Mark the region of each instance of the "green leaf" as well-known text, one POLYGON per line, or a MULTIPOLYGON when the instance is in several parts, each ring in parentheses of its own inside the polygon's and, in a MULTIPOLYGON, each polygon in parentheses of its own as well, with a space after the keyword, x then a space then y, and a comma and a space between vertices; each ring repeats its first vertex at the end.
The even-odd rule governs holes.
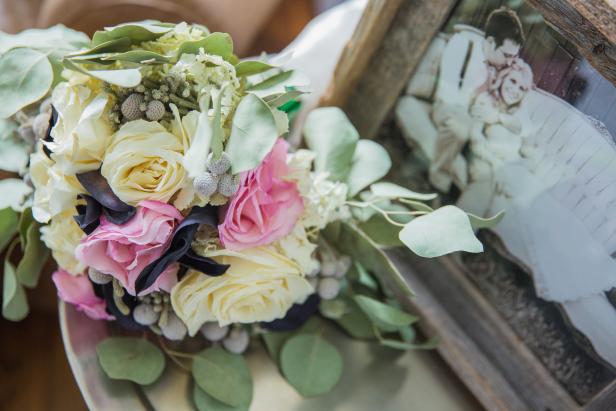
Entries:
POLYGON ((301 91, 297 90, 291 90, 284 93, 277 94, 271 95, 264 99, 268 104, 272 108, 277 108, 282 111, 282 107, 287 103, 296 99, 305 93, 301 91))
POLYGON ((399 328, 407 326, 417 321, 418 317, 413 316, 395 307, 383 303, 377 300, 361 295, 356 295, 354 299, 365 314, 372 320, 375 325, 386 332, 393 332, 398 330, 399 328))
POLYGON ((373 197, 382 198, 392 198, 390 199, 399 198, 410 199, 426 201, 431 200, 437 197, 437 194, 433 193, 426 194, 422 193, 418 193, 401 186, 387 182, 381 182, 370 185, 370 190, 373 197))
POLYGON ((359 262, 355 260, 354 267, 358 274, 357 283, 361 284, 374 291, 377 291, 379 286, 377 282, 359 262))
POLYGON ((346 302, 341 298, 334 298, 336 299, 326 300, 322 299, 319 304, 319 311, 324 317, 329 319, 336 320, 342 318, 349 310, 346 302))
POLYGON ((23 256, 18 265, 16 273, 20 283, 27 287, 32 288, 36 287, 42 270, 48 258, 49 251, 41 240, 39 232, 39 224, 32 221, 27 230, 25 247, 23 256))
POLYGON ((2 195, 0 198, 0 209, 8 208, 9 207, 16 211, 21 211, 24 207, 27 196, 32 193, 32 188, 22 180, 17 178, 9 178, 0 180, 0 191, 2 195))
POLYGON ((475 230, 494 227, 496 225, 504 218, 505 212, 504 210, 491 217, 487 218, 483 218, 467 212, 473 230, 475 230))
POLYGON ((291 336, 308 333, 316 333, 323 325, 323 320, 317 316, 313 316, 301 327, 293 332, 275 331, 270 331, 261 335, 266 348, 271 358, 277 361, 279 360, 279 354, 281 349, 284 344, 291 336))
POLYGON ((435 336, 422 343, 414 343, 407 341, 402 340, 402 341, 384 337, 375 326, 375 332, 380 343, 382 345, 387 347, 404 351, 409 350, 417 349, 421 349, 426 350, 435 348, 439 342, 439 338, 435 336))
POLYGON ((108 337, 97 345, 96 349, 99 361, 103 369, 109 378, 132 381, 141 385, 147 385, 156 381, 162 373, 165 367, 165 359, 164 355, 158 347, 143 338, 129 337, 108 337))
POLYGON ((178 56, 185 54, 198 54, 201 47, 207 53, 221 56, 225 60, 233 62, 235 59, 233 52, 233 42, 231 37, 228 33, 214 32, 199 40, 183 42, 178 51, 178 56))
POLYGON ((279 95, 292 90, 303 92, 308 92, 307 88, 311 81, 303 74, 294 70, 289 70, 270 75, 267 72, 267 77, 256 75, 254 79, 256 81, 247 88, 248 91, 262 98, 266 98, 275 95, 279 95))
POLYGON ((213 347, 205 350, 194 357, 192 369, 192 373, 198 386, 215 399, 228 405, 233 407, 248 406, 251 402, 253 394, 253 384, 249 369, 243 356, 232 354, 220 347, 213 347))
POLYGON ((23 47, 33 48, 40 51, 59 50, 59 49, 67 51, 76 50, 87 45, 90 40, 86 34, 70 29, 60 24, 46 29, 30 29, 22 31, 17 34, 9 34, 0 32, 0 54, 14 48, 23 47))
POLYGON ((347 296, 340 297, 346 302, 347 312, 342 317, 333 320, 346 332, 352 337, 356 339, 374 339, 376 336, 374 332, 372 324, 368 316, 364 313, 353 299, 347 296))
POLYGON ((278 133, 276 121, 269 106, 261 99, 253 94, 247 94, 240 102, 233 117, 231 133, 226 147, 226 151, 231 160, 233 174, 252 169, 258 166, 273 147, 278 137, 278 133))
POLYGON ((408 296, 415 295, 400 273, 387 256, 367 235, 355 226, 348 223, 341 223, 339 231, 322 231, 329 243, 336 246, 339 252, 351 256, 353 260, 358 261, 361 265, 380 279, 382 283, 387 284, 403 292, 408 296))
POLYGON ((0 93, 2 100, 0 107, 0 118, 7 118, 23 108, 43 98, 49 90, 53 81, 53 69, 46 55, 35 50, 24 48, 12 49, 0 56, 0 93))
POLYGON ((483 251, 483 246, 474 233, 469 218, 465 212, 454 206, 449 205, 436 210, 430 213, 416 218, 407 223, 400 233, 400 240, 411 250, 419 256, 430 258, 439 256, 458 251, 464 251, 478 253, 483 251))
POLYGON ((316 335, 305 334, 290 338, 285 344, 280 354, 281 369, 288 382, 304 397, 318 396, 329 392, 337 383, 342 375, 343 363, 341 355, 334 346, 316 335))
POLYGON ((80 72, 87 75, 97 78, 108 83, 128 88, 136 86, 140 84, 142 77, 139 68, 110 70, 89 70, 75 63, 74 61, 65 59, 64 64, 68 69, 80 72))
POLYGON ((143 50, 131 50, 122 53, 118 53, 112 54, 102 58, 101 60, 106 61, 125 61, 144 64, 146 63, 165 63, 170 61, 168 57, 162 55, 151 51, 143 50))
POLYGON ((356 130, 342 110, 336 107, 326 107, 313 110, 307 117, 303 130, 308 148, 316 153, 315 164, 316 172, 329 172, 331 180, 340 181, 345 181, 351 167, 359 136, 356 130))
POLYGON ((106 27, 104 31, 96 31, 92 40, 92 45, 96 46, 109 41, 113 39, 128 38, 131 40, 131 45, 154 40, 173 29, 171 27, 162 25, 152 21, 145 21, 141 22, 126 23, 111 27, 106 27))
POLYGON ((96 59, 105 56, 109 53, 115 53, 127 51, 129 48, 131 43, 129 38, 124 37, 124 38, 111 39, 88 49, 72 53, 66 56, 69 59, 96 59))
POLYGON ((29 308, 25 291, 23 287, 19 282, 16 275, 14 266, 10 263, 9 259, 18 241, 14 240, 5 257, 4 267, 2 313, 3 317, 12 321, 19 321, 25 318, 29 312, 29 308))
POLYGON ((34 221, 34 219, 31 208, 26 208, 21 214, 19 218, 18 227, 19 232, 22 251, 23 252, 28 240, 27 235, 27 231, 30 226, 34 221))
MULTIPOLYGON (((379 211, 370 216, 367 221, 359 222, 358 227, 372 239, 376 243, 381 247, 386 248, 396 247, 404 245, 399 238, 401 227, 391 224, 379 211)), ((386 211, 399 212, 408 212, 409 210, 402 206, 395 204, 379 205, 379 207, 386 211)), ((414 217, 410 215, 400 215, 392 214, 388 216, 397 223, 406 224, 414 217)))
POLYGON ((28 164, 31 147, 28 143, 18 136, 16 134, 18 126, 13 120, 5 119, 0 119, 0 169, 11 172, 22 173, 26 170, 28 164))
POLYGON ((348 198, 353 197, 366 187, 382 178, 389 172, 392 163, 388 153, 380 144, 370 140, 358 140, 356 148, 353 156, 351 168, 346 181, 349 188, 348 198))
POLYGON ((18 225, 18 215, 15 211, 10 208, 0 209, 0 251, 1 253, 9 243, 17 231, 18 225))
POLYGON ((241 61, 235 66, 236 72, 237 77, 243 77, 261 73, 274 68, 274 67, 262 61, 254 60, 250 60, 248 61, 241 61))
POLYGON ((194 383, 193 386, 193 399, 198 411, 248 411, 250 405, 241 405, 236 407, 230 406, 219 401, 214 398, 206 392, 200 388, 198 384, 194 383))
POLYGON ((398 198, 398 202, 399 201, 403 203, 412 209, 418 211, 430 212, 434 211, 434 209, 426 204, 419 201, 406 199, 404 198, 398 198))

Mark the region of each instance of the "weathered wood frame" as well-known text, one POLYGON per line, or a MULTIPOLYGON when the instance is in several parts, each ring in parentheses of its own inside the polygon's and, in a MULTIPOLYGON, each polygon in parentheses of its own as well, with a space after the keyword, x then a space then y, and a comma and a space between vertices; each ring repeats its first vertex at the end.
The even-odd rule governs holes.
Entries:
MULTIPOLYGON (((418 295, 407 307, 423 316, 423 332, 442 337, 438 351, 487 410, 570 410, 607 411, 616 409, 616 381, 611 383, 584 405, 580 406, 525 345, 471 281, 455 259, 423 260, 404 252, 396 252, 390 255, 418 295)), ((344 109, 363 137, 373 138, 391 111, 434 36, 439 32, 458 0, 370 0, 356 31, 341 57, 328 90, 321 100, 322 105, 338 105, 344 109)), ((528 0, 544 17, 548 23, 573 44, 604 77, 616 85, 616 5, 610 0, 528 0)))

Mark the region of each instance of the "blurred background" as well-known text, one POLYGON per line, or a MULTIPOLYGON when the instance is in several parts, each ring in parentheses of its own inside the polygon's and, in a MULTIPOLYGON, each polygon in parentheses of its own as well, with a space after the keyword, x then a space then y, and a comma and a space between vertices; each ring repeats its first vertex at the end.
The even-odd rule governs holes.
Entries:
MULTIPOLYGON (((15 33, 28 28, 40 28, 61 24, 84 32, 90 35, 99 28, 128 21, 154 19, 175 22, 187 21, 206 25, 213 31, 229 32, 234 40, 236 53, 241 57, 257 55, 263 51, 271 53, 280 51, 294 39, 314 16, 344 1, 340 0, 99 0, 0 0, 0 31, 15 33)), ((56 292, 50 280, 54 265, 49 261, 38 288, 29 292, 31 311, 26 320, 15 324, 0 317, 0 409, 25 411, 86 410, 85 406, 65 358, 57 314, 56 292)))

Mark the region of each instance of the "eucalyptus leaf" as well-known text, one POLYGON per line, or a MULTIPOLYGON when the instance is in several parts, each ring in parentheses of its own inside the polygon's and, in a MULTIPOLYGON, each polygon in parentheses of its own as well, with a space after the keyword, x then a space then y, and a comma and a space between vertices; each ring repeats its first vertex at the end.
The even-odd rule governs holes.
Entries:
POLYGON ((18 229, 22 251, 23 252, 27 243, 28 239, 27 234, 30 225, 34 223, 34 219, 31 208, 27 208, 19 215, 18 229))
POLYGON ((25 244, 24 252, 23 256, 18 265, 16 273, 20 283, 26 287, 33 288, 37 286, 41 271, 46 263, 49 254, 48 250, 40 238, 39 229, 39 224, 33 221, 28 227, 26 236, 27 240, 25 244))
POLYGON ((383 283, 387 284, 401 291, 409 297, 414 295, 408 284, 391 261, 378 245, 371 240, 366 234, 357 227, 349 223, 341 223, 338 230, 326 230, 321 233, 326 236, 326 240, 337 248, 339 252, 350 256, 378 278, 383 283))
POLYGON ((366 187, 384 177, 389 171, 392 164, 388 152, 379 144, 370 140, 358 140, 352 160, 352 164, 346 182, 349 188, 348 197, 353 197, 366 187))
POLYGON ((269 106, 261 99, 253 94, 248 94, 240 101, 233 118, 230 136, 225 149, 231 160, 233 174, 252 169, 258 166, 273 147, 278 137, 278 131, 276 121, 269 106))
POLYGON ((214 347, 204 350, 193 358, 192 373, 194 378, 199 387, 215 399, 227 405, 234 407, 246 407, 251 403, 253 394, 253 384, 249 369, 243 356, 229 353, 223 347, 214 347))
POLYGON ((319 316, 314 316, 309 318, 307 322, 298 329, 294 331, 271 331, 263 334, 262 338, 266 348, 271 358, 277 361, 279 360, 279 354, 281 349, 284 344, 291 336, 296 335, 310 333, 315 334, 323 325, 323 321, 319 316))
POLYGON ((203 48, 206 53, 217 55, 228 61, 234 61, 235 57, 233 53, 233 42, 231 37, 228 33, 214 32, 199 40, 183 42, 180 46, 178 52, 178 56, 185 54, 198 54, 200 48, 203 48))
POLYGON ((67 68, 97 78, 106 82, 112 84, 127 88, 134 87, 140 84, 142 77, 139 68, 110 70, 89 70, 75 63, 74 61, 65 59, 64 63, 67 68))
POLYGON ((470 213, 467 213, 473 230, 475 230, 494 227, 496 225, 504 218, 505 212, 504 210, 491 217, 487 218, 480 217, 470 213))
POLYGON ((200 388, 198 384, 194 383, 193 386, 193 399, 198 411, 248 411, 249 407, 248 405, 241 405, 236 407, 230 406, 219 401, 214 398, 206 392, 200 388))
POLYGON ((326 107, 312 110, 306 119, 303 131, 308 148, 316 153, 315 164, 316 172, 329 172, 332 180, 344 182, 351 168, 354 154, 359 138, 357 131, 343 111, 336 107, 326 107))
POLYGON ((148 62, 157 63, 166 63, 170 61, 168 57, 162 55, 151 51, 143 50, 132 50, 121 53, 114 53, 102 58, 101 60, 106 61, 124 61, 136 63, 144 63, 148 62))
POLYGON ((274 117, 277 129, 277 133, 280 137, 285 134, 289 131, 289 119, 287 113, 276 108, 271 108, 272 113, 274 117))
POLYGON ((333 345, 316 335, 305 334, 290 338, 284 345, 280 354, 280 362, 282 373, 290 384, 304 397, 318 396, 329 392, 338 382, 342 374, 343 364, 341 355, 333 345))
POLYGON ((379 341, 381 345, 391 348, 404 351, 411 350, 422 349, 427 350, 435 348, 439 342, 439 338, 435 336, 422 343, 414 343, 403 340, 397 340, 390 338, 384 337, 375 327, 375 332, 379 341))
POLYGON ((29 308, 25 291, 23 287, 19 282, 16 275, 14 266, 10 263, 9 259, 17 242, 15 240, 7 252, 4 263, 3 295, 2 308, 2 314, 4 318, 13 321, 19 321, 25 318, 29 312, 29 308))
POLYGON ((297 90, 291 90, 286 92, 278 94, 271 95, 264 99, 270 107, 275 108, 281 109, 283 105, 300 97, 304 92, 297 90))
POLYGON ((357 261, 354 261, 354 267, 358 274, 357 283, 361 284, 374 291, 377 291, 379 286, 377 281, 375 280, 363 266, 362 264, 357 261))
POLYGON ((408 248, 419 256, 428 258, 435 257, 458 251, 478 253, 483 251, 483 246, 474 233, 469 218, 465 212, 454 206, 449 205, 438 209, 430 213, 416 218, 407 223, 400 233, 400 239, 408 248))
POLYGON ((126 23, 111 27, 106 27, 104 31, 96 31, 92 40, 92 45, 96 46, 114 39, 129 38, 132 44, 138 44, 147 41, 155 40, 172 29, 172 27, 151 21, 126 23))
MULTIPOLYGON (((213 129, 208 116, 211 96, 205 93, 200 100, 200 112, 198 116, 197 125, 190 147, 186 152, 184 156, 183 163, 185 169, 190 178, 194 179, 205 171, 207 166, 207 158, 211 147, 213 136, 213 129)), ((178 113, 174 106, 173 110, 176 115, 176 121, 182 122, 178 113)))
POLYGON ((256 75, 250 79, 252 82, 247 89, 250 92, 262 98, 265 98, 274 95, 279 95, 292 90, 304 92, 307 92, 311 81, 305 75, 295 70, 287 70, 271 75, 268 71, 262 75, 256 75))
POLYGON ((392 199, 397 198, 412 199, 417 200, 428 201, 437 197, 437 194, 433 193, 426 194, 422 193, 418 193, 401 186, 388 182, 379 182, 369 186, 373 197, 390 198, 392 199))
POLYGON ((11 172, 20 173, 24 172, 28 164, 31 145, 16 135, 18 126, 13 120, 7 119, 0 119, 0 169, 11 172))
POLYGON ((414 210, 419 211, 430 212, 434 211, 434 209, 426 204, 419 201, 407 199, 405 198, 398 198, 398 202, 399 201, 414 210))
POLYGON ((117 53, 127 51, 129 48, 131 43, 129 38, 124 37, 122 38, 111 39, 102 43, 98 44, 91 48, 66 55, 67 58, 72 59, 76 58, 83 59, 91 59, 103 57, 111 53, 117 53))
POLYGON ((141 385, 148 385, 156 381, 162 373, 165 367, 165 358, 160 349, 150 342, 143 338, 129 337, 108 337, 97 345, 96 349, 98 358, 101 366, 109 378, 132 381, 141 385))
POLYGON ((48 92, 52 84, 54 75, 52 67, 45 53, 26 48, 14 48, 0 56, 0 94, 2 101, 0 108, 0 118, 7 118, 23 108, 43 98, 48 92))
POLYGON ((326 318, 334 320, 341 319, 344 315, 348 313, 349 309, 346 302, 341 298, 334 298, 336 299, 325 300, 321 300, 319 304, 319 312, 326 318))
POLYGON ((397 308, 363 295, 357 295, 353 298, 362 310, 372 321, 377 327, 386 332, 393 332, 398 330, 399 328, 407 326, 417 321, 419 318, 409 314, 397 308))
POLYGON ((39 50, 55 50, 59 49, 68 50, 76 50, 87 45, 90 40, 87 35, 81 32, 68 28, 60 24, 44 29, 30 29, 22 31, 16 34, 11 34, 0 32, 0 53, 3 53, 11 49, 21 47, 27 47, 39 50))
POLYGON ((0 254, 9 243, 13 237, 17 233, 18 225, 18 216, 16 212, 10 208, 0 209, 0 254))
POLYGON ((351 298, 347 296, 340 297, 345 301, 347 310, 344 315, 334 320, 342 329, 352 337, 356 339, 374 339, 376 336, 373 329, 372 324, 368 316, 364 313, 356 302, 351 298))
POLYGON ((32 192, 33 189, 26 183, 22 180, 17 178, 9 178, 0 180, 0 192, 3 194, 0 197, 0 210, 9 207, 16 211, 22 211, 25 205, 26 199, 32 192))
MULTIPOLYGON (((368 220, 358 223, 358 227, 372 239, 376 243, 383 248, 388 248, 401 246, 404 244, 399 240, 400 227, 391 223, 379 212, 375 212, 368 220)), ((408 212, 409 210, 402 206, 397 204, 388 204, 380 206, 384 211, 399 212, 408 212)), ((414 216, 409 215, 403 215, 389 214, 390 219, 402 224, 408 223, 414 216)))
POLYGON ((275 67, 262 61, 254 60, 250 60, 246 61, 240 61, 235 67, 237 77, 243 77, 261 73, 273 68, 275 67))

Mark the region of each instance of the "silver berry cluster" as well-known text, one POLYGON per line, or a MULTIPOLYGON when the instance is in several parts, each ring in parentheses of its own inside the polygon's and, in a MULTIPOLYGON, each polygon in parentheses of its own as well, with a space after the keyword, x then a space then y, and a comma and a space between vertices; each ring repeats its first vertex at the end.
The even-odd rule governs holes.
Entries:
POLYGON ((248 331, 239 325, 220 327, 218 323, 214 322, 207 322, 201 328, 201 333, 209 342, 222 342, 223 347, 228 351, 235 354, 241 354, 247 350, 250 341, 250 337, 248 331))
POLYGON ((307 274, 308 280, 315 289, 321 298, 325 300, 330 300, 336 298, 340 292, 342 280, 350 268, 352 263, 351 257, 344 255, 337 255, 331 251, 321 250, 319 254, 321 262, 320 268, 312 272, 307 274))
POLYGON ((208 198, 216 193, 218 193, 225 197, 231 197, 237 192, 240 182, 239 175, 231 175, 231 162, 229 156, 223 152, 218 159, 214 159, 212 152, 208 157, 207 164, 207 171, 196 177, 193 182, 195 190, 201 195, 208 198))
POLYGON ((151 327, 153 330, 158 331, 166 338, 170 340, 183 340, 187 333, 187 329, 185 325, 173 311, 170 301, 170 294, 163 292, 153 292, 145 296, 138 297, 139 303, 133 310, 132 314, 135 321, 142 325, 151 327))

